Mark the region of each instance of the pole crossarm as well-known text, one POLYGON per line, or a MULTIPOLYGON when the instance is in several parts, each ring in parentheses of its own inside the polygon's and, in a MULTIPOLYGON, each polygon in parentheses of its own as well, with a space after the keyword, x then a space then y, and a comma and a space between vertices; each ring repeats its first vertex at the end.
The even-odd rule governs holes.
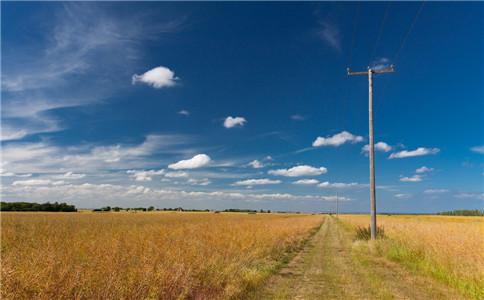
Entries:
MULTIPOLYGON (((371 70, 371 72, 375 74, 382 73, 387 73, 394 72, 394 67, 395 66, 391 65, 391 69, 387 70, 371 70)), ((350 70, 348 67, 347 71, 347 75, 368 75, 368 71, 358 72, 350 72, 350 70)), ((369 69, 371 68, 369 67, 368 67, 369 69)))

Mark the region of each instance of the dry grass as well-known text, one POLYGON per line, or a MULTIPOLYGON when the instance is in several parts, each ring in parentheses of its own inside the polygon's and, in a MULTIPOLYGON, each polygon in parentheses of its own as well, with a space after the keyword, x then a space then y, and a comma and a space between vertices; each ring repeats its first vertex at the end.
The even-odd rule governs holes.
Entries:
POLYGON ((4 299, 60 298, 171 299, 193 299, 240 298, 258 286, 299 248, 307 237, 320 225, 323 217, 319 215, 236 214, 190 213, 82 213, 2 213, 1 244, 2 256, 1 277, 1 294, 4 299))
MULTIPOLYGON (((386 235, 395 243, 387 242, 380 243, 385 255, 395 260, 400 261, 415 269, 423 271, 448 283, 460 289, 468 295, 477 298, 484 296, 484 218, 480 217, 423 216, 383 216, 378 216, 378 225, 384 227, 386 235)), ((339 217, 354 226, 369 226, 369 216, 361 215, 343 215, 339 217)))

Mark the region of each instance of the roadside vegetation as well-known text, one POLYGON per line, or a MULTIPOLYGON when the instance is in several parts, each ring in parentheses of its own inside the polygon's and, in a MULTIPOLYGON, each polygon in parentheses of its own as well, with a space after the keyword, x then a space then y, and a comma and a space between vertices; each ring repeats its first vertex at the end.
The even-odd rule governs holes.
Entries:
MULTIPOLYGON (((417 216, 383 216, 378 216, 378 225, 383 227, 387 238, 366 242, 355 242, 353 251, 368 253, 381 257, 385 257, 402 264, 416 273, 428 275, 458 289, 470 298, 484 299, 484 258, 483 254, 484 236, 484 219, 480 217, 417 216)), ((354 230, 368 226, 370 220, 368 215, 339 215, 348 227, 354 230)))
POLYGON ((1 268, 1 299, 154 299, 240 299, 264 283, 265 279, 276 271, 299 251, 309 236, 318 229, 324 217, 320 215, 272 214, 194 213, 162 212, 139 212, 99 213, 85 212, 77 214, 57 213, 2 213, 1 240, 2 263, 1 268))

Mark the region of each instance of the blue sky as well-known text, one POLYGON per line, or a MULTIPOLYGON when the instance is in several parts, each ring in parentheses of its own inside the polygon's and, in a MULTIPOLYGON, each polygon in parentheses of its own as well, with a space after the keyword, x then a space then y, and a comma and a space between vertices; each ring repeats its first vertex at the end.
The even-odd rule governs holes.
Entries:
POLYGON ((329 210, 339 190, 341 211, 369 212, 368 157, 364 147, 368 142, 368 81, 366 76, 346 76, 346 68, 362 72, 369 66, 383 69, 395 64, 395 73, 374 75, 376 164, 377 212, 432 213, 445 210, 483 208, 484 165, 483 70, 484 7, 482 2, 428 2, 421 8, 421 2, 364 2, 335 2, 248 2, 226 3, 145 2, 139 3, 77 2, 3 2, 1 11, 2 123, 2 201, 63 201, 80 207, 123 206, 181 207, 204 209, 244 208, 299 211, 329 210))

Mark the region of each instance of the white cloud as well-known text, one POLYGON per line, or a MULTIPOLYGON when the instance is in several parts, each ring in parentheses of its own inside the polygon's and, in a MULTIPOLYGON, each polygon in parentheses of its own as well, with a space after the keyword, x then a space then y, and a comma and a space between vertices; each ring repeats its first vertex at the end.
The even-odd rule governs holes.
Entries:
POLYGON ((31 173, 23 174, 17 174, 12 172, 8 172, 2 168, 0 168, 0 176, 3 177, 31 177, 32 175, 31 173))
POLYGON ((53 185, 55 186, 67 184, 66 183, 65 181, 53 181, 46 179, 30 179, 32 180, 15 181, 11 184, 14 186, 36 186, 53 185))
POLYGON ((416 171, 414 172, 418 173, 422 173, 429 172, 434 170, 434 168, 427 168, 426 166, 422 166, 421 168, 416 169, 416 171))
POLYGON ((182 110, 177 113, 179 114, 188 116, 190 114, 189 111, 185 110, 182 110))
POLYGON ((260 179, 250 179, 248 180, 238 181, 233 184, 234 185, 249 185, 247 186, 256 185, 277 184, 279 184, 282 182, 279 180, 261 179, 260 179))
POLYGON ((163 169, 159 169, 161 170, 150 170, 146 171, 142 170, 130 170, 126 171, 127 174, 131 174, 132 177, 137 181, 150 181, 152 180, 152 176, 165 174, 163 169))
POLYGON ((253 166, 252 167, 257 169, 258 168, 263 168, 265 165, 258 160, 255 160, 251 162, 247 165, 253 166))
POLYGON ((380 70, 385 70, 390 69, 391 65, 390 66, 390 61, 388 58, 382 57, 373 61, 371 65, 373 70, 377 71, 380 70))
MULTIPOLYGON (((55 117, 49 111, 57 108, 72 107, 101 102, 126 88, 122 82, 129 77, 142 55, 142 50, 146 45, 146 41, 163 39, 167 34, 176 33, 186 17, 175 19, 170 15, 170 21, 158 15, 134 12, 121 18, 106 6, 94 2, 88 3, 72 2, 54 7, 50 14, 51 20, 32 43, 23 43, 11 44, 8 51, 2 51, 2 137, 6 140, 20 139, 27 135, 64 130, 67 122, 63 122, 62 118, 55 117)), ((26 25, 44 16, 45 12, 36 10, 26 18, 26 25)))
POLYGON ((418 182, 422 181, 422 179, 420 175, 415 175, 411 177, 401 177, 399 180, 399 181, 404 182, 418 182))
POLYGON ((319 182, 318 180, 314 179, 302 179, 304 180, 299 180, 292 183, 294 184, 303 185, 307 185, 318 184, 319 182))
POLYGON ((327 181, 319 184, 318 183, 318 187, 325 187, 330 188, 328 187, 337 188, 347 188, 360 187, 364 187, 369 186, 365 184, 353 183, 330 183, 327 181))
POLYGON ((211 184, 211 182, 208 178, 204 178, 202 179, 189 179, 187 182, 193 185, 207 186, 207 185, 211 184))
POLYGON ((472 147, 471 150, 472 151, 479 153, 484 154, 484 145, 480 146, 472 147))
POLYGON ((80 174, 74 173, 70 171, 71 172, 66 172, 66 173, 61 175, 53 176, 54 178, 63 179, 80 179, 85 177, 85 174, 80 174))
POLYGON ((0 141, 4 141, 21 139, 27 135, 28 134, 26 130, 23 129, 19 130, 11 129, 8 131, 4 128, 2 128, 2 133, 0 139, 0 141))
POLYGON ((205 154, 198 154, 193 157, 193 158, 185 160, 182 160, 176 163, 172 164, 169 165, 168 168, 173 169, 192 169, 199 168, 205 166, 210 163, 211 160, 209 156, 205 154))
POLYGON ((189 175, 189 173, 187 172, 180 171, 178 172, 169 172, 165 173, 165 177, 172 178, 177 178, 188 177, 189 175))
POLYGON ((234 118, 230 116, 228 116, 225 120, 223 126, 227 128, 232 128, 236 126, 238 126, 242 127, 247 122, 245 118, 241 117, 236 117, 234 118))
POLYGON ((333 24, 326 22, 320 22, 321 28, 317 31, 317 35, 323 40, 329 44, 330 46, 339 51, 341 51, 341 44, 340 46, 341 35, 339 31, 333 24))
POLYGON ((415 150, 411 151, 409 151, 405 150, 400 152, 392 153, 389 157, 389 159, 396 158, 401 158, 419 156, 431 154, 436 154, 441 150, 437 148, 426 148, 420 147, 415 150))
POLYGON ((483 200, 484 198, 484 193, 461 193, 454 196, 454 197, 462 199, 479 199, 483 200))
POLYGON ((347 142, 353 143, 362 142, 364 138, 360 136, 356 136, 346 131, 343 131, 342 133, 336 134, 331 137, 327 137, 325 138, 321 137, 317 137, 317 139, 312 143, 313 147, 326 146, 339 146, 347 142))
POLYGON ((18 181, 14 181, 12 185, 16 186, 17 185, 25 185, 23 186, 32 185, 47 185, 51 183, 51 180, 41 179, 32 179, 30 180, 18 181))
POLYGON ((311 166, 305 165, 300 165, 302 166, 298 166, 288 169, 268 170, 268 174, 274 175, 291 177, 308 176, 320 175, 327 172, 327 169, 324 167, 316 168, 311 166))
MULTIPOLYGON (((388 152, 392 150, 392 146, 389 145, 384 142, 379 142, 375 144, 374 145, 374 149, 377 151, 388 152)), ((369 145, 365 145, 362 149, 362 151, 369 152, 369 145)))
POLYGON ((133 85, 138 82, 142 82, 152 86, 157 89, 165 87, 170 87, 176 85, 176 80, 179 80, 179 78, 174 76, 174 72, 167 68, 162 66, 158 66, 148 71, 141 75, 136 74, 132 76, 132 83, 133 85))
POLYGON ((298 121, 302 121, 306 119, 306 116, 295 114, 297 115, 292 115, 290 116, 292 120, 298 121))
POLYGON ((447 189, 429 189, 422 192, 425 194, 429 194, 446 193, 450 191, 447 189))
POLYGON ((400 193, 402 194, 397 194, 393 196, 400 199, 407 199, 412 197, 414 195, 410 194, 400 193))

